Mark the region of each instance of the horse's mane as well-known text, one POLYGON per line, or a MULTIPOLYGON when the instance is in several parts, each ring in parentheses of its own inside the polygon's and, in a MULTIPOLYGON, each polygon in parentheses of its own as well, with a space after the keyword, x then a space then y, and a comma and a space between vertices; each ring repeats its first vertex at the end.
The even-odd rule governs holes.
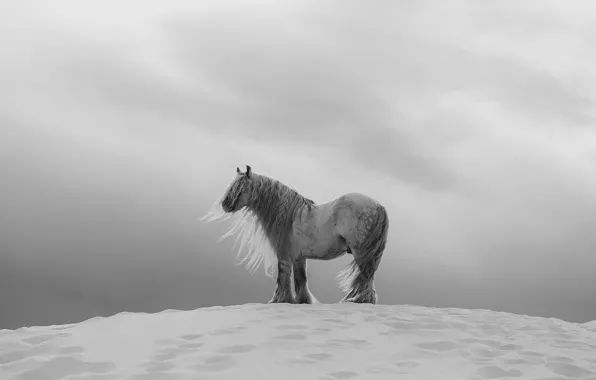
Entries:
POLYGON ((233 217, 234 221, 231 227, 218 241, 237 234, 235 247, 238 243, 238 258, 246 248, 247 251, 240 263, 244 263, 251 274, 263 263, 266 274, 274 279, 277 271, 277 255, 282 256, 288 254, 289 238, 296 214, 305 207, 309 209, 315 205, 314 201, 303 196, 293 189, 277 180, 253 172, 251 176, 251 205, 233 214, 225 213, 221 207, 222 201, 228 192, 240 188, 232 183, 222 197, 214 203, 209 213, 201 219, 208 222, 213 221, 222 221, 233 217))

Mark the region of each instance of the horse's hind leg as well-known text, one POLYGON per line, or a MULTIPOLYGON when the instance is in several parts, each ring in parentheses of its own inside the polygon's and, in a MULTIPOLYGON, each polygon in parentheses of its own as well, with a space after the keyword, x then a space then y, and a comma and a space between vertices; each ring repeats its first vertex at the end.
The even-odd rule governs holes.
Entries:
POLYGON ((276 290, 272 298, 268 303, 295 303, 295 300, 292 294, 291 288, 291 284, 292 262, 287 259, 278 259, 278 270, 277 277, 276 290))
POLYGON ((340 275, 341 285, 342 289, 347 292, 341 302, 367 303, 376 304, 378 299, 374 285, 374 274, 378 265, 378 260, 370 261, 367 262, 361 255, 359 251, 353 252, 354 260, 346 270, 340 275))
POLYGON ((307 285, 306 268, 306 258, 299 258, 294 261, 293 266, 294 282, 294 286, 296 294, 296 303, 301 304, 306 304, 319 303, 316 299, 310 292, 307 285))
POLYGON ((388 221, 387 214, 384 208, 380 206, 373 212, 369 211, 361 214, 360 223, 355 230, 355 232, 346 238, 353 256, 353 262, 339 275, 341 289, 347 292, 341 302, 370 303, 375 304, 378 300, 374 285, 374 275, 378 267, 386 245, 388 229, 388 221))

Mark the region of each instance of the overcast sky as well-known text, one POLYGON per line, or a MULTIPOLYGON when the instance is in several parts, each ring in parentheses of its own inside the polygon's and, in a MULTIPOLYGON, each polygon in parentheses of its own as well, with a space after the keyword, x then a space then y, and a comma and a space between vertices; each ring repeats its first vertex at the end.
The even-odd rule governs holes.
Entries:
MULTIPOLYGON (((596 319, 596 8, 592 1, 381 1, 370 3, 355 1, 168 1, 18 1, 1 5, 0 18, 0 328, 67 323, 124 311, 154 311, 269 301, 275 284, 260 268, 253 276, 236 264, 233 240, 216 243, 227 224, 204 224, 198 220, 234 177, 237 166, 251 165, 254 171, 280 180, 320 204, 348 192, 364 192, 385 204, 390 216, 389 242, 376 279, 380 303, 491 309, 584 322, 596 319)), ((321 302, 336 302, 342 297, 334 276, 350 261, 348 256, 327 262, 308 261, 310 289, 321 302)))

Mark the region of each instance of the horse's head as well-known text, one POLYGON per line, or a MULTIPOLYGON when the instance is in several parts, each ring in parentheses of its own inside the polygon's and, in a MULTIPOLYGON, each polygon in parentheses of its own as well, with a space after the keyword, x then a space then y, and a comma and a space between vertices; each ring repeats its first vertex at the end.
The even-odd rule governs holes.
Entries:
POLYGON ((248 206, 251 201, 252 185, 252 174, 251 167, 247 165, 246 168, 246 172, 242 172, 238 167, 236 177, 230 186, 223 199, 222 204, 223 210, 227 213, 233 213, 240 210, 245 207, 248 206))

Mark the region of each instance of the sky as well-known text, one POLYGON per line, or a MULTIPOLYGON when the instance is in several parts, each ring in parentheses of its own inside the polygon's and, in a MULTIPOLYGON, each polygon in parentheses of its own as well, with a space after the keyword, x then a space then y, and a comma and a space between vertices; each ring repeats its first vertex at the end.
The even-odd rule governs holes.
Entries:
MULTIPOLYGON (((340 1, 112 1, 80 2, 75 0, 41 1, 24 0, 0 5, 0 177, 0 328, 70 323, 123 311, 144 312, 269 301, 276 286, 261 268, 251 275, 237 262, 232 240, 216 243, 229 224, 205 224, 199 220, 235 177, 237 166, 280 180, 320 204, 350 192, 363 192, 386 206, 390 220, 389 241, 375 280, 380 303, 488 309, 583 322, 596 319, 596 103, 596 5, 590 1, 523 1, 477 2, 473 0, 376 2, 340 1)), ((322 303, 338 302, 342 296, 334 277, 351 259, 347 256, 326 262, 308 261, 309 288, 322 303)))

